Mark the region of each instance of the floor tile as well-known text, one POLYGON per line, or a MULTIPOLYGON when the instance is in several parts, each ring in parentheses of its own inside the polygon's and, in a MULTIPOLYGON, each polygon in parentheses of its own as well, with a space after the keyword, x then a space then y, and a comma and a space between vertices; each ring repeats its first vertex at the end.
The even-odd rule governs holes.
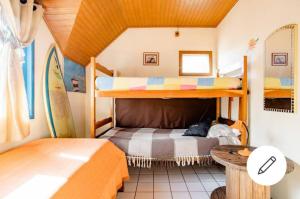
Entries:
POLYGON ((217 183, 221 186, 226 186, 226 182, 224 181, 217 181, 217 183))
POLYGON ((196 192, 205 191, 204 187, 203 186, 200 182, 196 182, 198 183, 186 183, 187 186, 189 191, 192 192, 196 192))
POLYGON ((169 175, 172 174, 181 174, 181 172, 179 168, 180 167, 173 167, 168 169, 168 173, 169 175))
POLYGON ((172 197, 171 192, 154 192, 154 199, 172 199, 172 197))
POLYGON ((134 167, 129 167, 128 172, 129 170, 129 174, 139 174, 140 172, 140 168, 134 167))
POLYGON ((168 183, 154 183, 154 191, 157 192, 170 192, 170 184, 168 183))
POLYGON ((139 182, 153 182, 153 174, 140 174, 139 178, 139 182))
POLYGON ((170 174, 169 177, 169 181, 172 182, 184 182, 183 176, 180 174, 170 174))
POLYGON ((144 192, 146 193, 141 192, 137 192, 139 193, 136 193, 135 199, 153 199, 153 193, 148 193, 144 192))
POLYGON ((180 169, 180 167, 176 166, 172 167, 166 169, 169 171, 179 171, 180 169))
POLYGON ((144 182, 143 184, 143 182, 139 182, 137 188, 137 192, 152 192, 153 190, 153 183, 144 182))
POLYGON ((210 181, 205 181, 207 182, 202 182, 202 183, 204 187, 207 192, 211 192, 217 188, 218 187, 220 186, 216 183, 218 182, 210 181))
POLYGON ((181 171, 180 170, 178 171, 168 171, 168 175, 181 175, 181 171))
POLYGON ((172 193, 173 192, 182 192, 187 191, 187 188, 185 183, 170 183, 172 193))
POLYGON ((225 172, 220 169, 221 168, 214 167, 212 168, 208 168, 209 172, 212 173, 222 173, 225 172))
POLYGON ((117 199, 134 199, 135 197, 135 193, 130 193, 120 192, 119 194, 118 192, 117 199))
POLYGON ((204 167, 195 167, 197 168, 194 167, 195 172, 198 173, 207 173, 205 174, 209 173, 208 169, 204 167))
POLYGON ((132 175, 130 175, 130 177, 128 181, 129 182, 137 182, 138 180, 138 176, 140 175, 134 174, 132 175))
POLYGON ((207 193, 208 192, 190 192, 191 198, 194 199, 209 199, 209 197, 207 193))
POLYGON ((172 192, 173 199, 190 199, 191 198, 189 193, 187 192, 172 192))
POLYGON ((185 182, 200 182, 200 181, 197 175, 195 174, 183 174, 185 182))
POLYGON ((223 168, 215 167, 201 167, 197 165, 182 167, 174 167, 170 168, 162 167, 155 165, 151 169, 145 168, 140 169, 133 167, 129 167, 130 179, 125 184, 124 191, 117 194, 117 199, 162 199, 191 199, 208 199, 212 191, 218 187, 226 185, 226 176, 223 168))
POLYGON ((162 174, 155 174, 154 177, 154 182, 169 182, 169 180, 168 175, 162 174))
POLYGON ((213 173, 215 174, 212 174, 216 181, 225 181, 226 177, 225 174, 221 173, 216 173, 218 174, 213 173))
POLYGON ((194 170, 193 167, 182 167, 181 170, 183 174, 192 174, 196 172, 194 170))
POLYGON ((186 166, 182 166, 179 168, 184 170, 187 169, 193 169, 193 166, 192 165, 188 165, 186 166))
POLYGON ((136 192, 137 184, 138 183, 133 183, 125 182, 124 187, 124 192, 136 192))
POLYGON ((140 170, 140 174, 153 174, 153 169, 149 168, 141 168, 140 170))
POLYGON ((158 168, 154 169, 154 174, 165 174, 166 176, 167 172, 167 169, 165 168, 158 168))
POLYGON ((198 174, 198 176, 202 182, 205 181, 215 181, 215 180, 211 174, 204 174, 200 173, 202 174, 198 174))

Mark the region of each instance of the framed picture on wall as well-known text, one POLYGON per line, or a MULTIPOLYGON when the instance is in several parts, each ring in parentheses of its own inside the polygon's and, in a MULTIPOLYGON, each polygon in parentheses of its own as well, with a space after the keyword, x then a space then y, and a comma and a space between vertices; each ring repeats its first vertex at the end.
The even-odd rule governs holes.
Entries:
POLYGON ((66 87, 67 91, 71 92, 75 92, 86 93, 86 82, 85 78, 86 74, 85 67, 77 63, 76 63, 69 59, 65 57, 64 58, 64 80, 66 87))
POLYGON ((272 53, 272 66, 288 66, 288 53, 272 53))
POLYGON ((144 52, 143 55, 143 65, 150 66, 158 66, 159 64, 159 52, 144 52))

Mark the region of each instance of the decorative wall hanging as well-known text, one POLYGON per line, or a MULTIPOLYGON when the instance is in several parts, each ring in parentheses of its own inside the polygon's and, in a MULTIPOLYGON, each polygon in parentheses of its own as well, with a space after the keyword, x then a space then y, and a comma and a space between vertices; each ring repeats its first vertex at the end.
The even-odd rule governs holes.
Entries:
POLYGON ((272 53, 272 66, 288 66, 288 53, 272 53))
POLYGON ((249 40, 248 45, 248 50, 252 50, 255 49, 256 46, 258 41, 259 41, 259 38, 253 38, 249 40))
POLYGON ((64 58, 64 80, 66 87, 67 91, 74 92, 78 92, 85 93, 86 91, 86 72, 85 67, 72 61, 65 57, 64 58))
POLYGON ((150 66, 158 66, 159 64, 159 52, 144 52, 143 55, 143 65, 150 66))

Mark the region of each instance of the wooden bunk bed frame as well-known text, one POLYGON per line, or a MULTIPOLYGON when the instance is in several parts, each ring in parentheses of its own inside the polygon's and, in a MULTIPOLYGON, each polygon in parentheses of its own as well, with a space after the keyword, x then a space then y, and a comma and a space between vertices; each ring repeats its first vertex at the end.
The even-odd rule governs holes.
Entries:
MULTIPOLYGON (((95 57, 91 57, 90 70, 90 75, 91 79, 90 84, 90 124, 90 137, 93 138, 96 136, 95 133, 97 129, 111 123, 114 128, 114 99, 117 98, 163 98, 161 99, 168 98, 216 98, 217 102, 216 115, 218 119, 221 115, 221 97, 229 97, 228 110, 228 118, 231 119, 231 112, 232 102, 234 97, 239 97, 239 120, 243 122, 247 125, 248 121, 248 63, 247 56, 244 56, 244 64, 242 82, 242 88, 237 90, 223 89, 212 89, 190 90, 144 90, 130 91, 126 90, 114 91, 100 91, 95 89, 96 71, 97 70, 105 74, 105 75, 113 77, 114 76, 114 72, 95 62, 95 57), (113 101, 111 109, 112 116, 101 120, 96 122, 96 97, 111 97, 113 101)), ((247 142, 247 134, 246 129, 242 126, 241 122, 233 124, 234 126, 240 129, 245 129, 241 131, 241 143, 246 146, 247 142)))

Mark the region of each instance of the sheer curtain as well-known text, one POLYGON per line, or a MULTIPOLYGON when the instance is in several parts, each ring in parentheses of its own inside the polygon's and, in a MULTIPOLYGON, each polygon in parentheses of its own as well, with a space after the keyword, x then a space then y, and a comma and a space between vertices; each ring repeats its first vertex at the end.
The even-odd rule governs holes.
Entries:
POLYGON ((0 143, 16 141, 20 140, 29 135, 29 117, 23 75, 21 66, 23 61, 23 48, 30 44, 33 40, 36 33, 43 14, 43 8, 39 5, 34 4, 33 0, 1 0, 0 3, 0 143))

